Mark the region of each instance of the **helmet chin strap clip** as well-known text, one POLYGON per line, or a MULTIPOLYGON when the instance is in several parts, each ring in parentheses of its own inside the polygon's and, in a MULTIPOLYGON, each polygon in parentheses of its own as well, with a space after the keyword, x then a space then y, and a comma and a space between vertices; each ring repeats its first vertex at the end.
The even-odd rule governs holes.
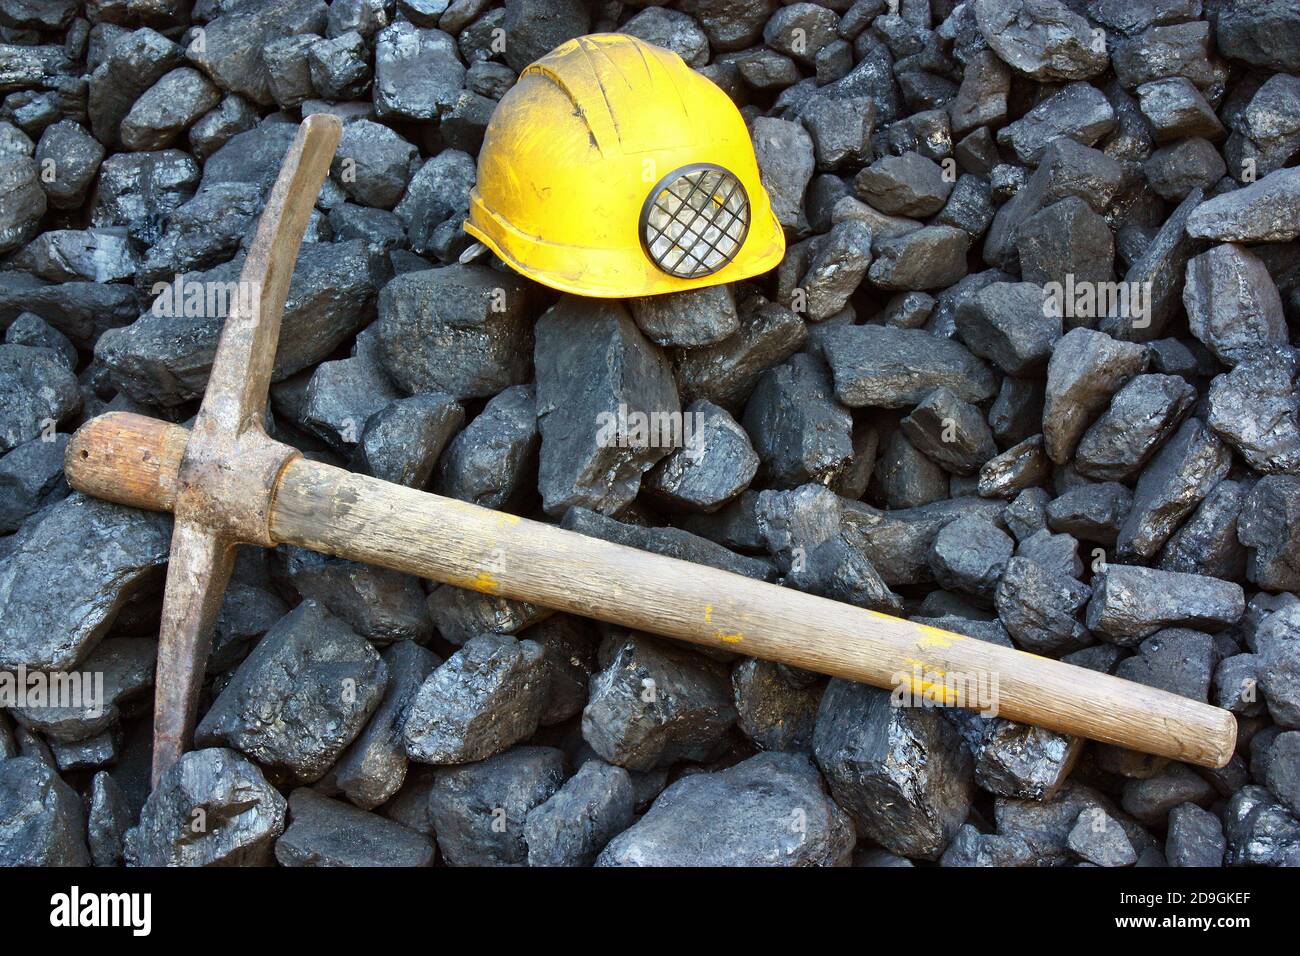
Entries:
POLYGON ((490 251, 487 246, 480 242, 475 241, 468 246, 458 257, 459 264, 468 264, 481 258, 490 251))

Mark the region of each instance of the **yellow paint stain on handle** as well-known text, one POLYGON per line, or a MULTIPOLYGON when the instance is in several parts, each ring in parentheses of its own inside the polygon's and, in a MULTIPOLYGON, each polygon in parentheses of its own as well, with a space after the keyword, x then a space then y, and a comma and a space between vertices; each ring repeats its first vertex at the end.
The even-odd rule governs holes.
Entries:
POLYGON ((706 623, 712 623, 712 616, 713 606, 710 604, 704 606, 704 619, 706 623))
POLYGON ((500 590, 500 586, 499 582, 494 575, 487 571, 480 571, 473 580, 470 586, 475 590, 480 592, 494 595, 498 594, 500 590))
POLYGON ((932 648, 945 649, 950 647, 958 641, 965 640, 964 636, 926 625, 917 625, 918 630, 923 634, 915 641, 917 648, 932 648))
POLYGON ((743 639, 743 634, 740 632, 734 632, 728 633, 721 629, 717 629, 714 636, 723 643, 732 644, 740 643, 743 639))

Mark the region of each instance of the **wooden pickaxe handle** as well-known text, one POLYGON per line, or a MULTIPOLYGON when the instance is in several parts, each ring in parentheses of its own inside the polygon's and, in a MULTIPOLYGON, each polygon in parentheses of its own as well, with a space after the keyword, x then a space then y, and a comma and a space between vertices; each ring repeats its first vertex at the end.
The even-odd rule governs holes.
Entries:
MULTIPOLYGON (((1236 721, 1228 711, 1144 685, 727 572, 657 555, 299 458, 283 469, 272 502, 270 530, 276 541, 654 633, 879 686, 892 687, 920 667, 925 673, 996 677, 999 716, 1211 768, 1226 765, 1235 750, 1236 721)), ((67 460, 68 479, 77 490, 135 507, 169 511, 176 494, 176 474, 187 439, 186 429, 129 413, 108 413, 80 428, 69 445, 67 460)))

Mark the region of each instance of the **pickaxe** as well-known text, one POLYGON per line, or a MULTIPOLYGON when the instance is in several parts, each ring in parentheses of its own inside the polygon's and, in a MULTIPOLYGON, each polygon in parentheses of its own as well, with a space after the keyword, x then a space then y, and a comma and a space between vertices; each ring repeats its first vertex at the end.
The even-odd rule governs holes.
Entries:
MULTIPOLYGON (((162 611, 157 675, 153 781, 183 753, 189 741, 213 627, 239 544, 289 544, 662 635, 883 687, 928 683, 914 674, 997 675, 999 713, 1007 718, 1200 765, 1222 767, 1233 755, 1236 719, 1225 710, 1115 677, 730 573, 591 538, 560 528, 386 482, 306 459, 298 451, 267 436, 262 423, 286 295, 302 235, 340 136, 340 121, 324 113, 304 120, 270 194, 240 277, 254 292, 250 306, 234 306, 227 319, 193 430, 129 413, 107 413, 81 426, 69 444, 65 468, 71 486, 86 493, 134 507, 174 512, 175 522, 162 611)), ((945 687, 911 686, 913 693, 947 703, 945 687)))

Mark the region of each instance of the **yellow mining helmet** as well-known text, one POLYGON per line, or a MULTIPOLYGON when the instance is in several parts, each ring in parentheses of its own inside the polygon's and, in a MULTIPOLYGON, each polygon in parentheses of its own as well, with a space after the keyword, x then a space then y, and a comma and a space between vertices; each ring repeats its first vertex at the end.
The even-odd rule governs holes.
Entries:
POLYGON ((740 112, 717 86, 688 67, 677 54, 623 34, 597 34, 570 40, 528 67, 496 107, 486 130, 465 228, 517 271, 551 288, 588 297, 633 297, 686 290, 744 279, 776 267, 784 253, 784 236, 760 180, 752 143, 740 112))

